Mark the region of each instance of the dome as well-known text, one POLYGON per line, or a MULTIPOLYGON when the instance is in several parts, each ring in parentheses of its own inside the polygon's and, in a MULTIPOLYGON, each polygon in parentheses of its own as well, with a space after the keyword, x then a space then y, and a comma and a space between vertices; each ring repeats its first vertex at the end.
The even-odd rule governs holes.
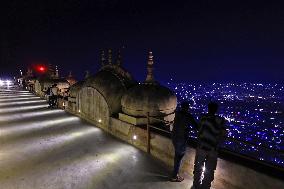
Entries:
POLYGON ((127 91, 127 92, 122 98, 121 103, 122 107, 122 111, 126 114, 137 117, 146 116, 148 111, 151 116, 164 116, 172 113, 175 111, 177 104, 177 99, 175 94, 169 89, 165 87, 158 84, 150 84, 144 83, 136 86, 127 91))
POLYGON ((76 82, 75 78, 73 76, 71 71, 70 70, 68 77, 67 75, 66 79, 70 85, 74 85, 76 82))
POLYGON ((89 77, 84 84, 84 87, 92 87, 98 90, 104 97, 110 109, 111 114, 113 114, 117 113, 121 111, 121 98, 126 91, 131 87, 136 84, 136 81, 132 78, 128 72, 127 72, 122 68, 115 65, 106 65, 94 76, 89 77))
POLYGON ((155 81, 153 73, 153 63, 154 65, 153 59, 152 52, 149 53, 147 68, 148 72, 146 80, 143 84, 136 85, 136 86, 128 90, 126 94, 122 98, 121 103, 123 112, 131 116, 138 117, 145 116, 149 112, 151 116, 163 116, 171 114, 175 111, 177 104, 177 99, 175 93, 169 89, 159 84, 155 81))
POLYGON ((80 81, 70 86, 70 91, 69 89, 70 97, 75 97, 76 99, 77 94, 81 89, 83 87, 84 81, 85 80, 81 81, 80 81))

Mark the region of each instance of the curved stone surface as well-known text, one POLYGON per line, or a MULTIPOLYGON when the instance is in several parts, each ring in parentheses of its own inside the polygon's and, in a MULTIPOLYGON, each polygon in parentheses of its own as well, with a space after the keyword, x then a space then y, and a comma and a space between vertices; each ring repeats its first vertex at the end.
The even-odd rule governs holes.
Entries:
POLYGON ((105 99, 102 95, 97 89, 90 87, 84 87, 79 93, 79 101, 78 108, 79 106, 80 113, 82 116, 92 120, 99 124, 103 125, 104 127, 108 127, 109 123, 109 107, 105 99))
POLYGON ((92 87, 98 90, 106 100, 108 105, 110 109, 110 113, 113 114, 117 113, 121 111, 121 99, 123 95, 127 90, 127 89, 136 84, 135 80, 133 80, 129 73, 123 70, 123 69, 116 66, 105 66, 104 68, 99 71, 96 75, 89 78, 84 82, 83 87, 92 87))
POLYGON ((69 91, 70 97, 76 98, 78 93, 81 89, 82 88, 85 81, 83 80, 84 81, 80 81, 71 86, 70 85, 70 90, 69 91))
POLYGON ((141 116, 146 115, 148 111, 151 116, 162 116, 170 114, 174 112, 176 108, 177 104, 177 99, 175 94, 169 89, 163 86, 156 84, 150 84, 144 83, 136 86, 128 90, 126 94, 122 98, 121 103, 123 112, 129 115, 134 116, 141 116))

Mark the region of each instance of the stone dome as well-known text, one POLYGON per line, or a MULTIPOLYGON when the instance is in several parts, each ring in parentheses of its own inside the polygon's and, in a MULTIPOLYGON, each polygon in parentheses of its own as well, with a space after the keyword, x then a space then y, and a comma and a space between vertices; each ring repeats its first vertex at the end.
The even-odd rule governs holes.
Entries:
POLYGON ((136 85, 136 81, 131 77, 131 75, 122 68, 116 65, 106 65, 96 74, 87 79, 84 83, 84 87, 92 87, 99 91, 104 97, 110 109, 111 114, 113 114, 117 113, 121 111, 121 98, 129 88, 135 85, 136 85))
POLYGON ((146 116, 148 111, 151 116, 164 116, 172 113, 175 111, 177 104, 177 99, 175 94, 169 89, 165 87, 158 84, 148 84, 144 83, 136 86, 127 91, 127 92, 122 98, 121 103, 122 107, 122 111, 126 114, 137 117, 146 116))
POLYGON ((177 104, 177 98, 174 92, 167 88, 159 84, 154 80, 153 71, 153 59, 152 52, 150 52, 149 55, 147 68, 148 72, 145 82, 134 87, 128 90, 126 94, 122 98, 121 103, 122 107, 122 111, 126 114, 136 117, 141 117, 146 116, 148 111, 151 116, 163 116, 171 114, 175 111, 177 104))
POLYGON ((70 70, 68 77, 67 75, 66 79, 70 85, 70 86, 74 85, 77 81, 76 80, 73 76, 71 71, 70 70))
POLYGON ((81 81, 80 81, 70 86, 70 90, 69 91, 70 97, 72 97, 76 98, 78 93, 81 89, 83 87, 84 81, 85 80, 81 81))

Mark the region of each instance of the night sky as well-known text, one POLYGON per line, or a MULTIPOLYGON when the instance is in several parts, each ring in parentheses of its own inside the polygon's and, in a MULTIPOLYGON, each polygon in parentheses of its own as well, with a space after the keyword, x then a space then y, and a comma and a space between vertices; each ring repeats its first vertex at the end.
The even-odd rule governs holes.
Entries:
POLYGON ((274 4, 270 1, 249 1, 195 1, 171 1, 103 0, 77 1, 73 0, 55 1, 21 1, 9 0, 1 3, 1 25, 0 29, 1 35, 1 52, 0 75, 13 74, 31 64, 48 62, 57 65, 65 75, 70 69, 78 79, 82 78, 85 70, 90 70, 93 74, 99 67, 100 49, 105 48, 113 48, 115 53, 115 49, 122 48, 124 65, 133 75, 137 80, 145 80, 147 56, 149 50, 153 51, 155 63, 155 77, 162 82, 173 78, 179 81, 196 82, 237 81, 284 82, 284 4, 274 4))

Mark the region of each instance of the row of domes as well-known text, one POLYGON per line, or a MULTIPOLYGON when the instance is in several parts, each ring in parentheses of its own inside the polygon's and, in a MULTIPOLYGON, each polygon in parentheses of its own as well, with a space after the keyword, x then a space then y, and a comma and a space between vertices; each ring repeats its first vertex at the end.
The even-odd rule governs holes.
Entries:
POLYGON ((75 96, 79 91, 82 87, 92 87, 96 89, 103 95, 109 106, 111 114, 116 114, 122 111, 124 113, 131 116, 138 117, 144 117, 148 111, 151 116, 161 116, 170 114, 174 112, 176 108, 177 104, 177 99, 175 94, 169 89, 161 85, 154 80, 153 71, 153 64, 154 64, 152 52, 149 53, 147 68, 148 73, 147 74, 146 81, 142 83, 137 83, 125 69, 120 65, 109 64, 107 65, 103 65, 102 69, 96 74, 88 78, 86 78, 84 82, 79 82, 71 87, 70 91, 71 95, 75 96))

